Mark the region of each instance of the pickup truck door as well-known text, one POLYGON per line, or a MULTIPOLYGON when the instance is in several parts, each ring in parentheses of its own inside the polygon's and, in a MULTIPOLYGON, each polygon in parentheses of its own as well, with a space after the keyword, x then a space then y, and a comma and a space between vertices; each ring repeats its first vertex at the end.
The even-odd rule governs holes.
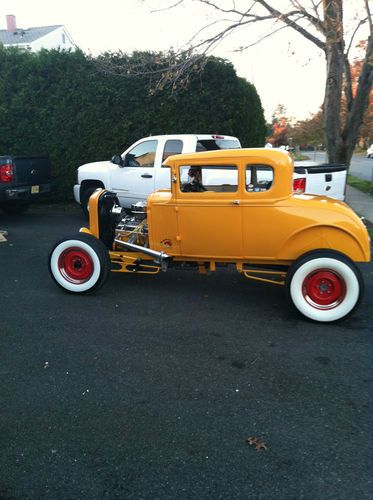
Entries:
POLYGON ((160 189, 171 189, 169 168, 161 166, 166 159, 170 156, 176 155, 181 153, 185 151, 185 144, 192 142, 194 147, 191 151, 195 151, 195 138, 193 137, 188 140, 183 140, 179 138, 173 136, 169 136, 166 140, 164 138, 160 138, 158 147, 161 153, 160 156, 160 169, 157 163, 155 182, 155 190, 160 189))
POLYGON ((185 192, 185 186, 189 181, 187 173, 190 168, 189 166, 181 166, 179 172, 180 181, 178 185, 177 200, 177 218, 181 249, 182 255, 194 257, 240 258, 242 254, 242 214, 238 190, 238 176, 237 167, 230 165, 226 167, 213 168, 213 166, 202 166, 202 183, 206 191, 195 192, 191 191, 185 192))
POLYGON ((111 189, 116 192, 121 205, 129 207, 133 203, 146 199, 147 195, 154 191, 155 183, 155 167, 159 162, 158 140, 153 139, 147 139, 136 144, 123 156, 124 166, 116 166, 111 173, 111 189))

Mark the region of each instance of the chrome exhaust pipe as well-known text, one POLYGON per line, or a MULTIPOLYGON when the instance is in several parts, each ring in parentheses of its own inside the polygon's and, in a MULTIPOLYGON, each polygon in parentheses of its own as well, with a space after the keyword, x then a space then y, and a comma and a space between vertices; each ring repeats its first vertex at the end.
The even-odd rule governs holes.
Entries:
POLYGON ((114 239, 114 242, 127 248, 150 256, 153 257, 154 262, 158 264, 166 263, 167 261, 171 260, 171 257, 167 254, 163 252, 158 252, 154 250, 125 241, 117 240, 119 239, 114 239))

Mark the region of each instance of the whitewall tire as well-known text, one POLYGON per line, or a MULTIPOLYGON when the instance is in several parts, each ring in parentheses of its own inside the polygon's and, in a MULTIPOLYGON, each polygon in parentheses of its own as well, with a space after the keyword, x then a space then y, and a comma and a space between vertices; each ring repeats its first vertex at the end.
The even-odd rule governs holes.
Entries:
POLYGON ((339 320, 347 316, 355 309, 359 302, 363 291, 363 281, 360 273, 354 263, 344 256, 333 252, 313 252, 297 260, 289 269, 286 285, 289 298, 296 309, 304 316, 312 320, 322 322, 330 322, 339 320))
POLYGON ((91 235, 83 233, 80 233, 73 237, 65 239, 56 243, 51 252, 49 258, 49 269, 52 277, 57 284, 68 292, 79 293, 90 293, 102 286, 107 279, 110 269, 110 260, 108 250, 102 242, 91 235))

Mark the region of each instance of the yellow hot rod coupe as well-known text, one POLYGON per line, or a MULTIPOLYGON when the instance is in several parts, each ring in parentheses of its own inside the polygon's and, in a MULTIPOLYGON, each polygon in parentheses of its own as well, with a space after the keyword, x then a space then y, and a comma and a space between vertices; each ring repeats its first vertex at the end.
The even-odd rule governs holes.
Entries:
POLYGON ((315 321, 328 322, 341 319, 353 311, 359 302, 363 289, 363 279, 356 263, 370 262, 370 239, 366 228, 358 216, 344 203, 322 196, 296 195, 292 192, 293 164, 291 157, 285 152, 266 149, 244 149, 205 152, 172 156, 165 161, 163 168, 169 169, 172 188, 157 191, 148 196, 146 204, 140 201, 132 206, 132 213, 128 214, 118 204, 115 193, 100 189, 93 193, 89 202, 89 229, 83 228, 76 235, 56 243, 50 254, 49 268, 54 281, 67 292, 90 293, 103 285, 110 271, 114 272, 155 274, 179 265, 193 265, 202 273, 213 272, 221 265, 232 264, 244 277, 285 286, 291 302, 301 314, 315 321))

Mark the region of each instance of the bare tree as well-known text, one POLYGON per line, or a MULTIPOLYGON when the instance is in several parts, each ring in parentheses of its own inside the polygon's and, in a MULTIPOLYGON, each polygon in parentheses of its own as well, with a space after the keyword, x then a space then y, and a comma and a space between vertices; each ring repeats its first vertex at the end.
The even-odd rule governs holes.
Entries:
MULTIPOLYGON (((373 30, 372 15, 369 4, 370 0, 289 0, 287 9, 279 10, 278 5, 285 3, 275 0, 190 0, 170 0, 165 9, 176 8, 182 4, 197 3, 210 7, 220 19, 206 24, 190 41, 188 49, 193 55, 193 63, 213 49, 223 40, 237 30, 255 23, 271 24, 271 28, 254 42, 247 44, 246 49, 285 28, 291 28, 310 42, 325 54, 326 68, 326 79, 323 109, 323 125, 329 162, 341 162, 349 165, 363 119, 373 81, 373 30), (355 92, 353 92, 351 74, 351 50, 357 42, 361 26, 368 26, 368 38, 359 81, 355 92), (343 91, 346 97, 347 112, 343 123, 341 117, 341 104, 343 91), (357 14, 350 19, 344 19, 344 12, 351 7, 353 2, 357 14)), ((181 68, 177 67, 178 79, 182 73, 181 68)), ((184 71, 191 67, 184 62, 184 71)))

